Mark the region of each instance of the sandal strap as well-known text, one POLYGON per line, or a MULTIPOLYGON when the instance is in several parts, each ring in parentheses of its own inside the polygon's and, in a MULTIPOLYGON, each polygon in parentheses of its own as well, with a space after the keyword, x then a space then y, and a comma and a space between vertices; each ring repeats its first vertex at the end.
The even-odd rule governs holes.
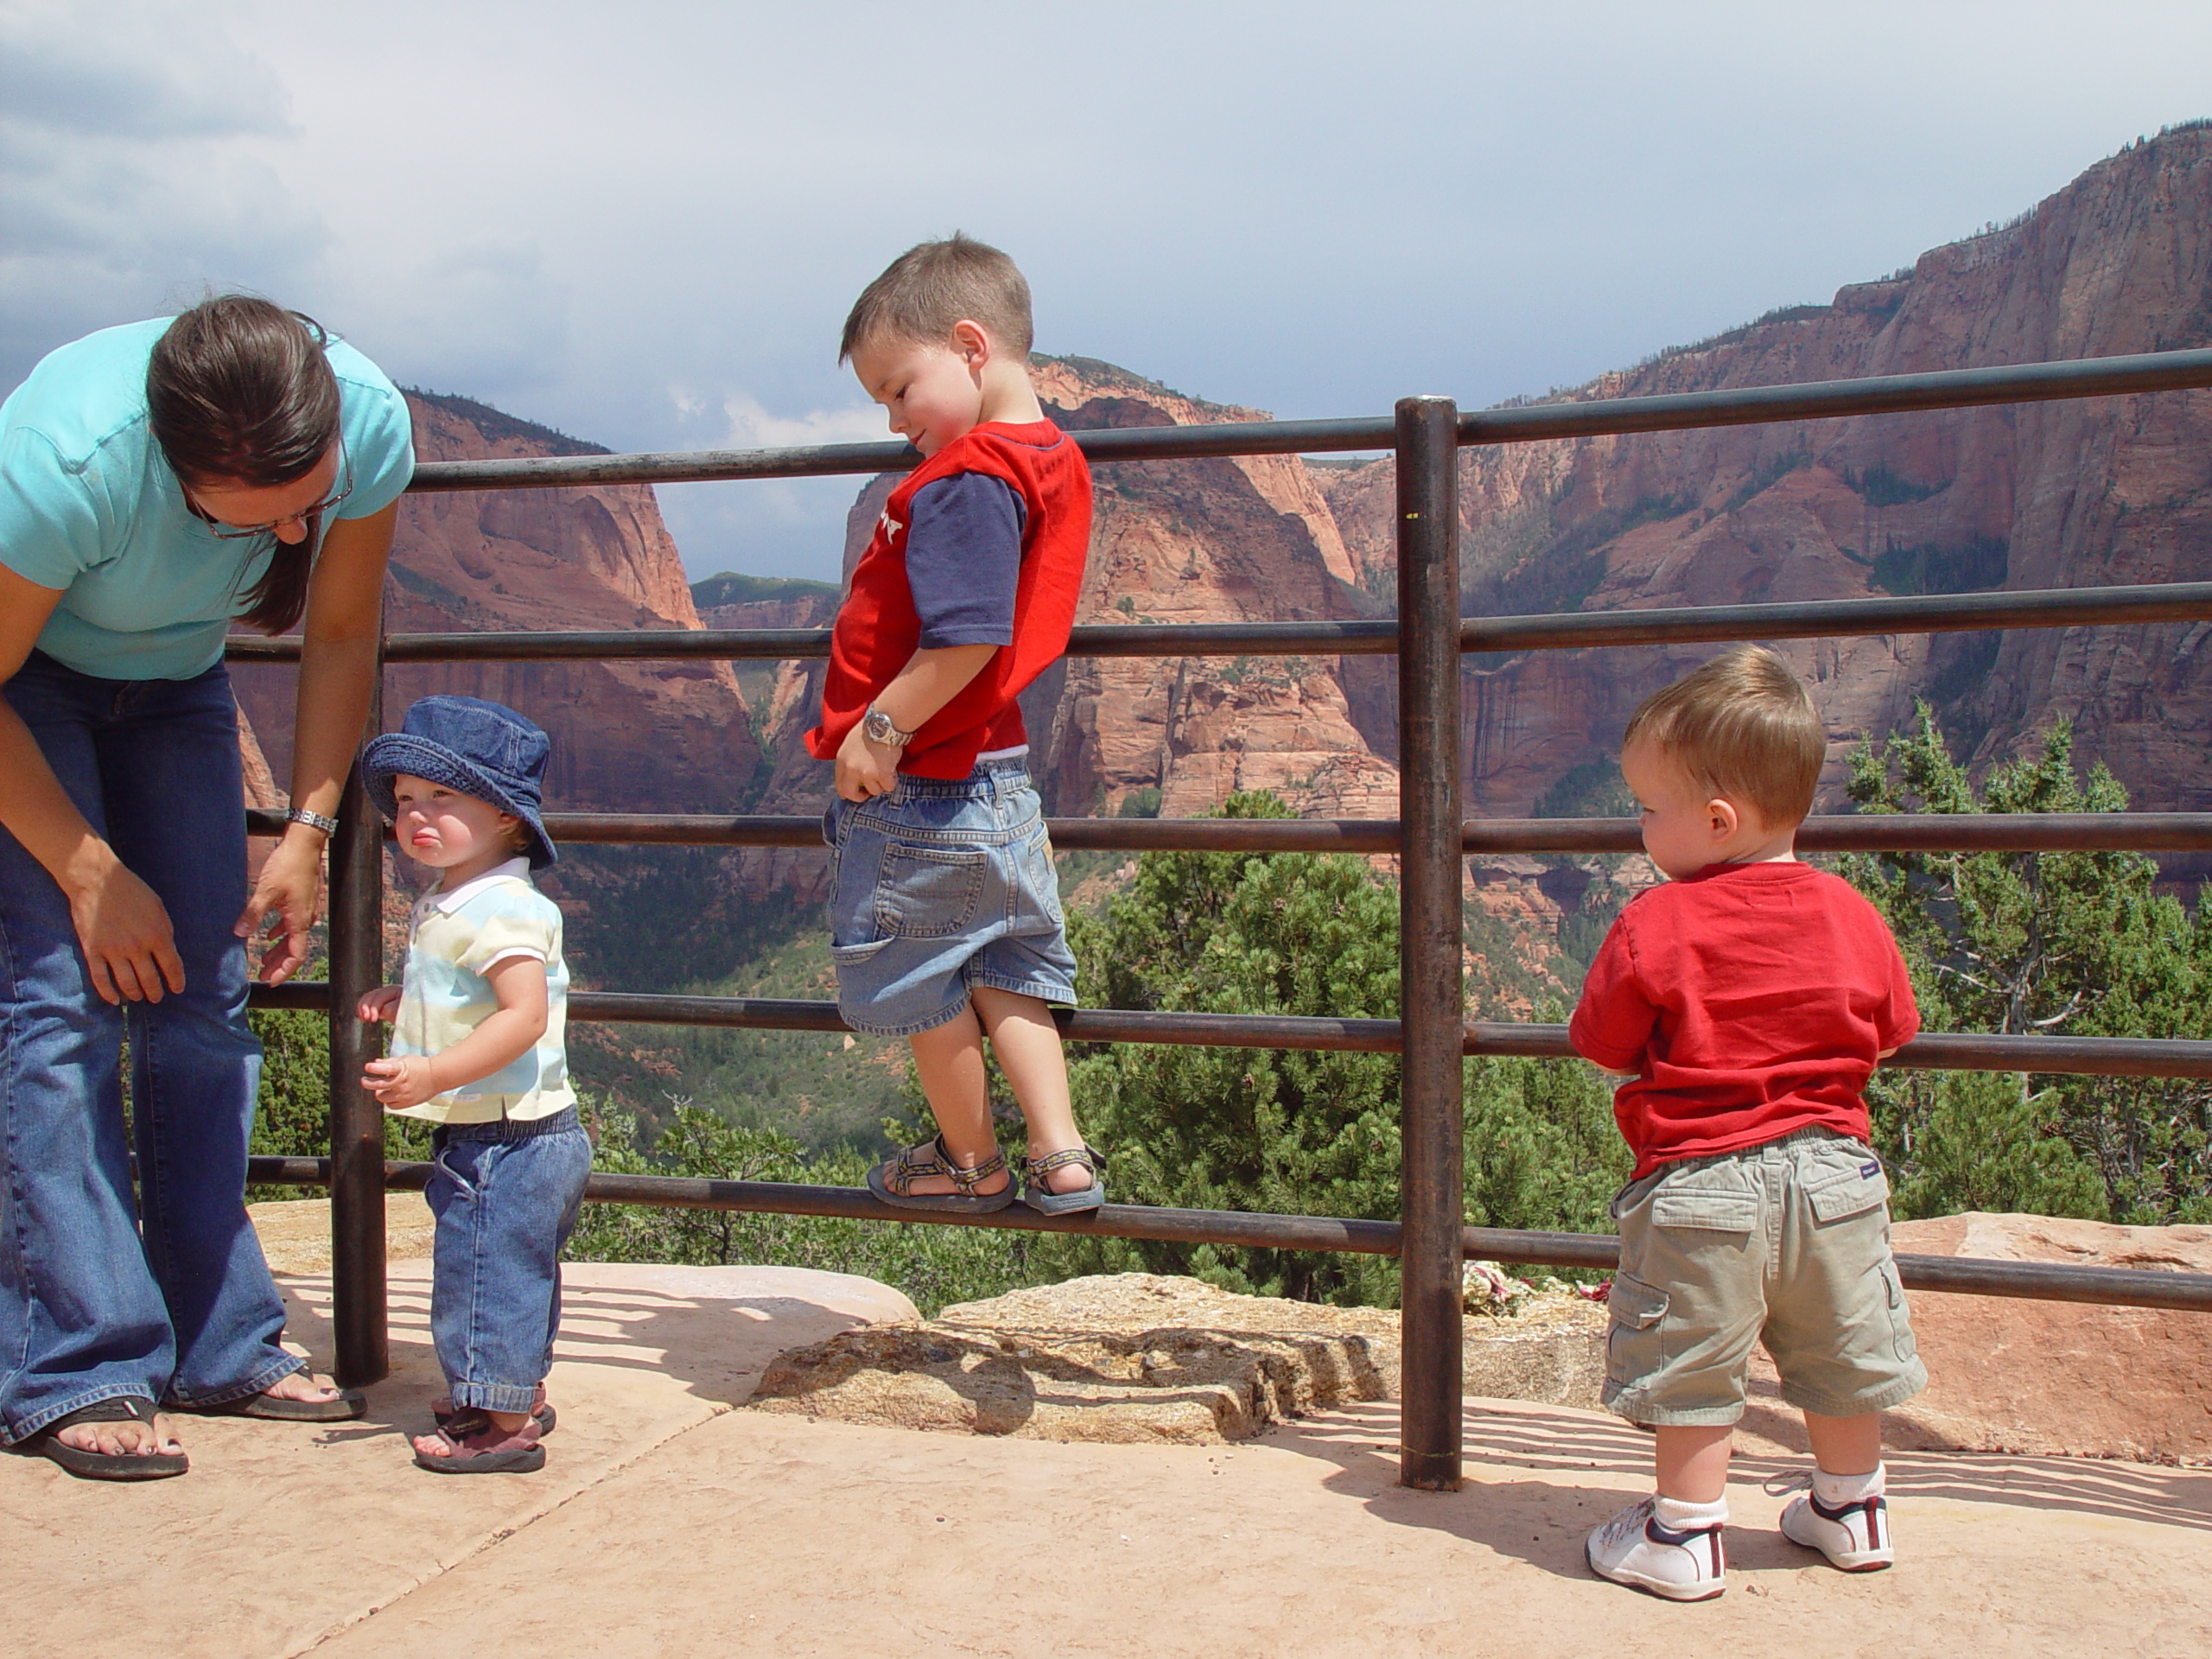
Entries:
POLYGON ((1024 1156, 1021 1161, 1025 1180, 1033 1180, 1047 1175, 1058 1169, 1079 1163, 1095 1175, 1102 1172, 1106 1161, 1105 1155, 1096 1148, 1084 1146, 1059 1150, 1034 1160, 1024 1156))
POLYGON ((904 1149, 893 1162, 886 1181, 893 1192, 904 1196, 911 1193, 913 1181, 939 1176, 949 1179, 960 1193, 972 1196, 976 1186, 1007 1167, 1002 1150, 969 1169, 960 1167, 944 1144, 941 1134, 928 1141, 904 1149))
POLYGON ((138 1395, 111 1396, 72 1410, 48 1425, 42 1433, 54 1433, 79 1424, 133 1421, 150 1426, 156 1424, 158 1408, 151 1399, 138 1395))

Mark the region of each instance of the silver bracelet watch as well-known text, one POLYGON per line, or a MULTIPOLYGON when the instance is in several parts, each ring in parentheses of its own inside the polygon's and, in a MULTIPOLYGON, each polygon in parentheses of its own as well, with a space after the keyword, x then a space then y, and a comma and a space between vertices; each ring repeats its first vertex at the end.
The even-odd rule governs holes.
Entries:
POLYGON ((887 714, 876 708, 871 707, 862 723, 862 733, 867 741, 885 747, 901 748, 907 745, 915 734, 913 731, 900 731, 887 714))
POLYGON ((319 830, 327 836, 334 835, 340 826, 336 819, 314 811, 307 808, 296 806, 288 810, 284 816, 287 822, 301 823, 319 830))

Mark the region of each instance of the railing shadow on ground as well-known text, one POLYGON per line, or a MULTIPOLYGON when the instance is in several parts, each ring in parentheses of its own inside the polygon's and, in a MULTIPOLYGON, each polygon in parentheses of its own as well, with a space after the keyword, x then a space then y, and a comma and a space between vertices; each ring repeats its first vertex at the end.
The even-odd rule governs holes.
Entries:
MULTIPOLYGON (((2023 1455, 2008 1452, 1918 1451, 1891 1453, 1887 1459, 1889 1489, 1894 1499, 1938 1498, 1968 1503, 1995 1504, 2212 1532, 2212 1470, 2098 1459, 2023 1455)), ((1649 1491, 1652 1441, 1632 1424, 1571 1409, 1481 1399, 1467 1403, 1462 1421, 1465 1457, 1475 1467, 1462 1494, 1516 1492, 1562 1529, 1585 1529, 1618 1506, 1610 1491, 1496 1472, 1618 1477, 1620 1492, 1631 1497, 1649 1491)), ((1363 1497, 1379 1516, 1403 1524, 1442 1529, 1510 1554, 1524 1553, 1531 1541, 1542 1545, 1536 1564, 1552 1565, 1553 1541, 1528 1539, 1528 1527, 1496 1527, 1485 1517, 1491 1506, 1403 1491, 1395 1485, 1396 1419, 1387 1403, 1348 1408, 1288 1423, 1268 1433, 1265 1444, 1334 1463, 1343 1472, 1329 1478, 1332 1488, 1363 1497)), ((1803 1458, 1739 1452, 1732 1464, 1733 1482, 1751 1484, 1810 1467, 1803 1458)), ((1775 1408, 1747 1412, 1744 1427, 1761 1433, 1775 1408)), ((1580 1531, 1573 1531, 1571 1567, 1581 1577, 1580 1531)), ((1731 1533, 1731 1564, 1754 1565, 1748 1555, 1738 1561, 1737 1535, 1731 1533)))
MULTIPOLYGON (((639 1287, 570 1284, 563 1287, 563 1326, 556 1348, 556 1364, 572 1363, 669 1381, 709 1414, 719 1414, 748 1401, 767 1357, 781 1346, 802 1346, 868 1321, 796 1296, 746 1294, 725 1297, 690 1296, 639 1287), (770 1325, 796 1319, 812 1328, 799 1342, 770 1347, 758 1366, 732 1363, 727 1339, 730 1320, 770 1325)), ((392 1329, 404 1350, 409 1386, 371 1390, 369 1416, 320 1432, 327 1445, 429 1431, 429 1402, 441 1389, 431 1347, 427 1262, 391 1283, 387 1304, 392 1329)), ((317 1279, 306 1278, 287 1285, 288 1340, 305 1348, 319 1366, 335 1348, 336 1329, 333 1309, 317 1279)))
MULTIPOLYGON (((1395 655, 1397 664, 1401 817, 1387 827, 1273 825, 1262 836, 1328 837, 1399 853, 1404 1018, 1389 1034, 1294 1030, 1355 1022, 1227 1020, 1213 1016, 1083 1011, 1101 1039, 1374 1049, 1402 1056, 1402 1221, 1389 1250, 1402 1260, 1404 1344, 1401 1478, 1412 1486, 1453 1486, 1459 1469, 1462 1057, 1466 1052, 1459 908, 1462 854, 1544 849, 1556 831, 1485 835, 1461 817, 1461 662, 1464 652, 2212 620, 2212 583, 1812 601, 1692 609, 1461 619, 1457 452, 1459 447, 2212 387, 2212 351, 2188 351, 1466 413, 1444 397, 1402 399, 1393 418, 1135 429, 1070 434, 1093 463, 1392 448, 1397 474, 1398 594, 1395 621, 1083 627, 1070 654, 1141 656, 1237 652, 1395 655)), ((384 1131, 380 1108, 358 1084, 371 1036, 349 1010, 381 978, 382 829, 354 781, 331 846, 331 983, 257 998, 259 1006, 321 1007, 331 1016, 331 1146, 336 1354, 341 1380, 374 1381, 388 1366, 383 1235, 384 1131)), ((909 469, 920 457, 903 446, 874 443, 779 451, 425 463, 410 487, 419 492, 874 474, 909 469)), ((452 662, 625 657, 785 660, 827 655, 825 632, 755 632, 425 636, 383 641, 384 659, 452 662)), ((2035 1071, 2074 1046, 2067 1071, 2212 1077, 2212 1044, 2145 1040, 1945 1037, 1924 1039, 1927 1065, 2035 1071)), ((811 845, 812 820, 600 817, 598 839, 676 844, 811 845)), ((822 1009, 598 993, 599 1017, 673 1023, 823 1028, 822 1009)), ((2136 1275, 1980 1262, 1985 1289, 2101 1300, 2142 1299, 2136 1275)), ((1257 827, 1131 821, 1090 827, 1081 843, 1098 847, 1218 846, 1257 827)), ((1116 1227, 1211 1243, 1265 1218, 1124 1207, 1116 1227)), ((2212 815, 2159 815, 2131 845, 2212 845, 2212 815)), ((1986 845, 1990 830, 1928 826, 1896 824, 1900 846, 1986 845)), ((2109 826, 2038 826, 2021 844, 2114 844, 2109 826)), ((234 639, 231 655, 262 662, 297 659, 299 641, 234 639)), ((1549 1040, 1508 1028, 1492 1052, 1553 1052, 1549 1040)), ((1529 1234, 1527 1248, 1587 1255, 1598 1241, 1529 1234)), ((2212 1309, 2212 1289, 2168 1284, 2160 1300, 2212 1309)), ((665 1182, 658 1203, 696 1204, 696 1183, 665 1182)), ((1583 825, 1586 837, 1611 842, 1619 828, 1583 825)), ((256 1168, 255 1180, 319 1179, 256 1168)), ((589 1019, 593 996, 579 993, 571 1011, 589 1019)))

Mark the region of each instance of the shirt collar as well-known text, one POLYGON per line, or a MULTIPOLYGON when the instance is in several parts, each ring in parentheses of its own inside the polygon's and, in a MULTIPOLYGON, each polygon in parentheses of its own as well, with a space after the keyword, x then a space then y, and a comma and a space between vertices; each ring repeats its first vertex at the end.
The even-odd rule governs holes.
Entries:
POLYGON ((445 913, 450 913, 493 883, 511 879, 530 881, 530 868, 527 856, 517 855, 448 893, 441 887, 433 889, 424 895, 423 902, 445 913))

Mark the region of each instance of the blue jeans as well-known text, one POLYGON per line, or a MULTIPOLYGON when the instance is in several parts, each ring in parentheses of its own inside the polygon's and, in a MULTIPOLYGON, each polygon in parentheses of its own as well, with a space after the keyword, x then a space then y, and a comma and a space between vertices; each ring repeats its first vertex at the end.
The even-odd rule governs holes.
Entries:
POLYGON ((73 804, 166 906, 188 988, 157 1002, 110 1007, 92 989, 66 899, 48 873, 0 828, 0 1442, 16 1442, 78 1408, 122 1395, 207 1406, 255 1394, 303 1366, 277 1344, 285 1315, 243 1203, 247 1146, 257 1102, 261 1052, 245 1021, 248 963, 232 928, 247 895, 238 717, 222 667, 186 681, 118 682, 82 675, 35 652, 0 691, 26 723, 73 804), (127 1034, 138 1181, 137 1202, 123 1109, 121 1062, 127 1034))
POLYGON ((540 1120, 443 1126, 434 1135, 435 1159, 425 1196, 435 1216, 431 1325, 435 1349, 455 1407, 512 1413, 531 1411, 536 1389, 550 1370, 560 1314, 560 1254, 577 1221, 592 1157, 590 1142, 573 1107, 540 1120))

